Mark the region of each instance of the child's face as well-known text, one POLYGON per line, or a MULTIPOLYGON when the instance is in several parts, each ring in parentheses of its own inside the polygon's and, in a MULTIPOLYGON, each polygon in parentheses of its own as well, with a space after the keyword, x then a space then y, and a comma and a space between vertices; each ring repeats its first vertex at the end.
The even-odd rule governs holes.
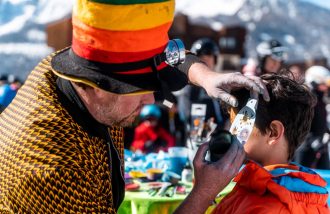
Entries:
POLYGON ((150 118, 147 120, 150 126, 155 127, 158 125, 158 119, 156 118, 150 117, 152 118, 150 118))
POLYGON ((262 163, 264 159, 268 154, 269 156, 268 151, 266 146, 268 140, 267 135, 262 134, 258 128, 254 127, 252 132, 248 139, 248 140, 244 145, 244 149, 247 155, 247 158, 253 160, 257 162, 262 163))

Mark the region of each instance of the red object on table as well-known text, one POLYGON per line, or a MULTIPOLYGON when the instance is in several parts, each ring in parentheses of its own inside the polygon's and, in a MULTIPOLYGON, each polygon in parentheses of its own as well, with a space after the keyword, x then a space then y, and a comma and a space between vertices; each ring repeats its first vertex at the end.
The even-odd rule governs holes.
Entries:
POLYGON ((130 183, 125 185, 125 190, 128 191, 136 191, 140 189, 140 185, 135 183, 130 183))

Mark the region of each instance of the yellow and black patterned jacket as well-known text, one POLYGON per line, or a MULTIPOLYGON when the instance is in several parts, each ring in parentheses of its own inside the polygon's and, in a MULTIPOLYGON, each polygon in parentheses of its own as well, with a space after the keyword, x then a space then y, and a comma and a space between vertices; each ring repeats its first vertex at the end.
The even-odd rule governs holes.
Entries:
MULTIPOLYGON (((76 213, 115 213, 122 198, 122 194, 118 200, 118 192, 113 197, 113 185, 117 185, 112 179, 116 170, 122 179, 123 165, 123 129, 114 127, 108 129, 109 139, 91 134, 75 120, 61 101, 60 93, 56 84, 57 77, 53 73, 49 64, 51 56, 41 62, 29 76, 27 80, 11 104, 0 116, 0 213, 65 213, 69 212, 76 213), (115 157, 118 165, 112 166, 115 157)), ((119 178, 118 185, 123 187, 123 180, 119 178)))

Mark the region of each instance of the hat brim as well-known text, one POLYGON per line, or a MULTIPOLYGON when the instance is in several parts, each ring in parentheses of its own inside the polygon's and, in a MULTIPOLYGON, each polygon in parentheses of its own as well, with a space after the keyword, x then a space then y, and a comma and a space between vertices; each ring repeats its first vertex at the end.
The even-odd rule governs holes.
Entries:
MULTIPOLYGON (((61 76, 65 76, 74 81, 76 80, 82 82, 85 80, 94 83, 98 87, 102 89, 113 93, 122 94, 127 94, 142 91, 160 91, 162 90, 160 82, 154 72, 150 72, 141 74, 117 74, 109 72, 105 74, 105 72, 99 72, 96 70, 84 67, 80 65, 69 57, 70 48, 62 50, 54 55, 51 61, 51 66, 55 73, 61 76)), ((175 91, 179 90, 185 86, 188 82, 187 76, 176 68, 170 66, 166 66, 166 67, 158 71, 158 77, 167 84, 169 91, 175 91)))

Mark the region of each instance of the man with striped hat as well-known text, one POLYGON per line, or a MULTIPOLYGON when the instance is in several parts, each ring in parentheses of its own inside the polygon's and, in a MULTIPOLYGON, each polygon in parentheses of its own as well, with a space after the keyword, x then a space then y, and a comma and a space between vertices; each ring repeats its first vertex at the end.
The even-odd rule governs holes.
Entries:
MULTIPOLYGON (((267 100, 267 92, 259 79, 251 80, 239 74, 219 74, 212 71, 191 54, 185 55, 184 47, 180 40, 169 40, 167 32, 172 23, 174 12, 174 0, 77 0, 72 14, 73 30, 73 39, 71 47, 55 53, 41 61, 37 67, 33 70, 13 101, 0 117, 0 211, 11 213, 61 213, 65 212, 82 213, 115 213, 124 197, 123 127, 131 124, 143 106, 154 102, 153 92, 160 91, 167 105, 171 100, 170 92, 181 89, 188 81, 205 88, 209 95, 235 105, 237 100, 228 93, 233 87, 244 87, 265 95, 267 100)), ((202 154, 206 147, 202 147, 195 162, 196 176, 196 187, 177 212, 185 212, 191 209, 201 212, 208 206, 209 200, 223 188, 237 172, 244 158, 244 152, 240 146, 234 144, 225 159, 212 164, 204 164, 202 154), (210 191, 206 191, 208 185, 207 175, 222 179, 210 191)))

